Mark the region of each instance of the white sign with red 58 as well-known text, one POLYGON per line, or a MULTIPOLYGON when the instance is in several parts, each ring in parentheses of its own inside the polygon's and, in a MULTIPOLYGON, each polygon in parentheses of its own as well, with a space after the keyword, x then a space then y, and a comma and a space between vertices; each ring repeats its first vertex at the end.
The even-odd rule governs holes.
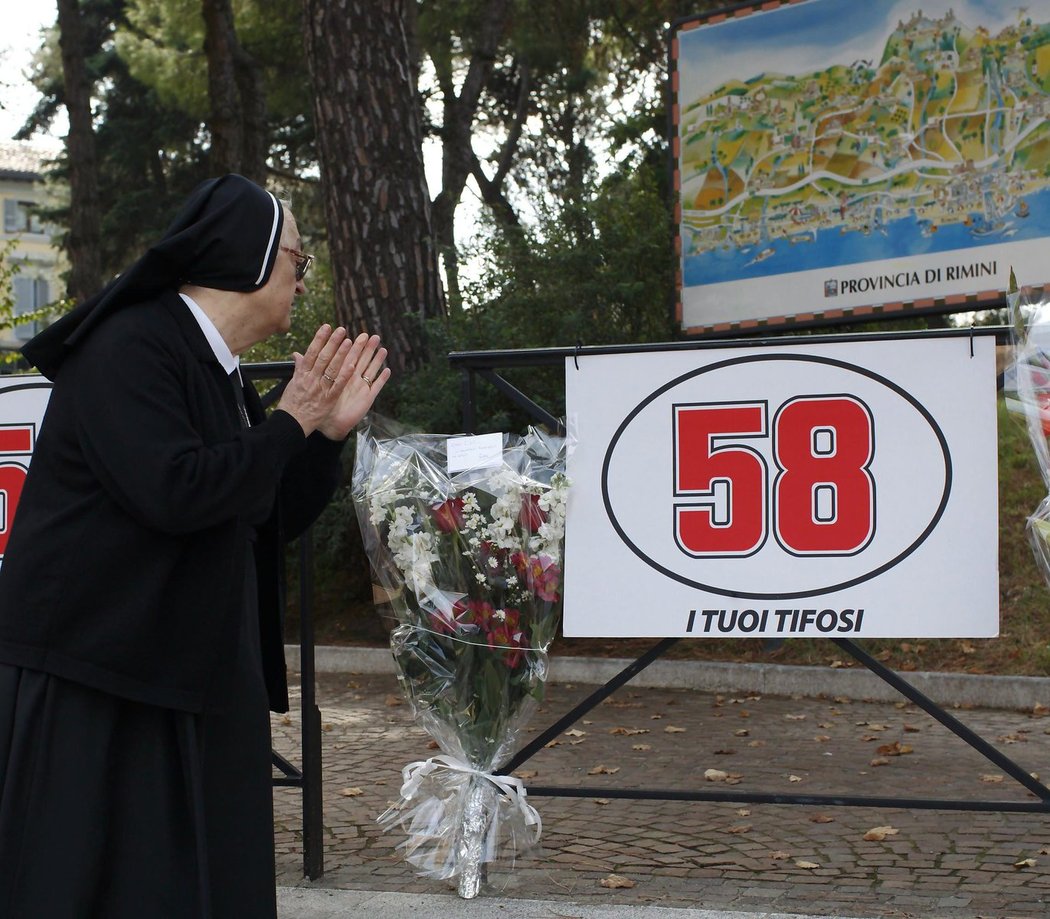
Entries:
POLYGON ((0 376, 0 565, 3 558, 33 451, 53 384, 41 375, 0 376))
POLYGON ((574 444, 567 467, 573 486, 567 519, 565 633, 572 636, 691 636, 976 637, 998 632, 998 518, 994 338, 981 336, 906 336, 781 342, 585 355, 566 361, 567 412, 574 444))

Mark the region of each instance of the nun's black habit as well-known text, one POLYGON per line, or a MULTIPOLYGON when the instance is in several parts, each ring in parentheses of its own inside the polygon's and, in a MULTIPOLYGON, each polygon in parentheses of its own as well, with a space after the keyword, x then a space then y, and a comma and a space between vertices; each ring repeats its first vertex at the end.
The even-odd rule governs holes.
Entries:
POLYGON ((0 572, 0 919, 260 918, 275 915, 269 708, 288 709, 278 604, 279 532, 290 537, 308 525, 332 495, 338 476, 340 445, 316 433, 307 438, 294 418, 279 410, 266 417, 252 387, 243 390, 252 427, 244 426, 235 388, 176 290, 183 284, 250 292, 266 285, 280 251, 283 210, 272 195, 240 176, 225 176, 197 188, 160 242, 104 290, 47 329, 25 347, 26 357, 55 383, 0 572))

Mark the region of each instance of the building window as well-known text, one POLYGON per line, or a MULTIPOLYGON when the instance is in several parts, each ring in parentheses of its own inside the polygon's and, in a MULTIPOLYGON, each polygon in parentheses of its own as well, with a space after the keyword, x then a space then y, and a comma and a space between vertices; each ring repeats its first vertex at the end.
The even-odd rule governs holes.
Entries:
MULTIPOLYGON (((29 313, 46 305, 50 302, 50 293, 49 284, 47 279, 16 276, 13 280, 14 301, 14 312, 16 317, 29 313)), ((23 341, 32 338, 40 329, 41 323, 34 321, 14 325, 13 333, 16 338, 23 341)))
POLYGON ((13 199, 4 199, 3 204, 4 232, 9 234, 24 233, 43 234, 43 225, 37 213, 35 203, 13 199))

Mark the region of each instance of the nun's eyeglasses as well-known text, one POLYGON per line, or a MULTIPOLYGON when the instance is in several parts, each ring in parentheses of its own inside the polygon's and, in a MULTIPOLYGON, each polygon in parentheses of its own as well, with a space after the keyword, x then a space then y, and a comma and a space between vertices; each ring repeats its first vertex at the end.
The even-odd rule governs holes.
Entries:
POLYGON ((292 255, 295 261, 295 277, 297 281, 301 281, 305 276, 314 258, 314 256, 286 246, 281 245, 280 249, 292 255))

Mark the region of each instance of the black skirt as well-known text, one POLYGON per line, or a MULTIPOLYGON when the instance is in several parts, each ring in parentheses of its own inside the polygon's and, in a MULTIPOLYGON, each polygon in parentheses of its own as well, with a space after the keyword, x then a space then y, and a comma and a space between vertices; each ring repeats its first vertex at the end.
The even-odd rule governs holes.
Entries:
POLYGON ((252 596, 239 630, 235 659, 222 669, 204 712, 198 715, 158 708, 116 697, 40 672, 0 664, 0 919, 264 919, 276 917, 269 712, 261 665, 256 605, 252 596))

